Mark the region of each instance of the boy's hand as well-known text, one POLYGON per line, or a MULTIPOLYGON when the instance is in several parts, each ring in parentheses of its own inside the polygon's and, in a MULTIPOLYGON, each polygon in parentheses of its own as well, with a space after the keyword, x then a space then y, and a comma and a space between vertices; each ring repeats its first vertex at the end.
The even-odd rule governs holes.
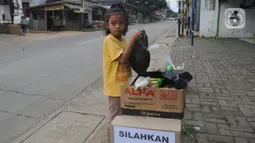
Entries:
POLYGON ((142 32, 137 32, 132 36, 132 40, 135 42, 141 39, 142 35, 142 32))

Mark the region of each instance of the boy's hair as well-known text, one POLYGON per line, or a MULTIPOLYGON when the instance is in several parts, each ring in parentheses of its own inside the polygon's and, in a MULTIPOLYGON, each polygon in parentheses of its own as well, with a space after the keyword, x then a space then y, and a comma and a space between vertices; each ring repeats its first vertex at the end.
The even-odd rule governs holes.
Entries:
POLYGON ((105 34, 107 35, 111 33, 109 29, 108 30, 107 25, 109 21, 110 16, 114 15, 113 14, 119 13, 124 17, 126 24, 125 22, 125 27, 123 33, 121 34, 125 35, 126 35, 126 34, 128 30, 128 15, 125 9, 122 5, 118 3, 119 4, 113 4, 110 8, 106 13, 105 18, 105 34))

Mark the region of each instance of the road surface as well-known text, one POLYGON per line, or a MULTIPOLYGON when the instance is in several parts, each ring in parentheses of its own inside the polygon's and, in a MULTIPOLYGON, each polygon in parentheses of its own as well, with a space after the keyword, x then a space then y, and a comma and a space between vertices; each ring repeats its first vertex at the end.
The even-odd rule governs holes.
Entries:
MULTIPOLYGON (((102 76, 102 48, 104 35, 102 31, 86 33, 84 34, 53 39, 37 41, 29 43, 17 45, 11 48, 6 46, 0 46, 0 143, 9 143, 16 139, 30 128, 35 126, 40 121, 59 108, 74 97, 85 88, 102 76)), ((175 24, 167 23, 157 23, 153 24, 131 26, 127 35, 128 39, 137 29, 145 29, 149 37, 150 42, 159 37, 175 24)))

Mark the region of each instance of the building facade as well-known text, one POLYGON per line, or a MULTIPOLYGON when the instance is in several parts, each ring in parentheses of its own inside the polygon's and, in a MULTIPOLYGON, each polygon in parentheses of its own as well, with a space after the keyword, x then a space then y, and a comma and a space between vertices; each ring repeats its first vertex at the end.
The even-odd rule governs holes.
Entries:
POLYGON ((3 22, 11 21, 11 16, 10 5, 9 5, 5 3, 1 3, 0 6, 0 17, 1 15, 0 19, 0 23, 5 23, 3 22))
POLYGON ((12 18, 12 14, 14 10, 14 15, 18 15, 19 13, 20 6, 19 4, 19 0, 0 0, 0 14, 1 18, 0 19, 0 23, 11 23, 13 19, 12 18))
POLYGON ((200 19, 199 36, 202 37, 212 37, 233 38, 252 38, 255 33, 255 27, 254 29, 255 21, 255 9, 250 8, 246 9, 245 10, 246 15, 245 26, 243 29, 230 29, 226 28, 225 23, 225 10, 229 8, 240 8, 240 4, 244 1, 240 0, 227 0, 229 1, 223 0, 201 0, 200 11, 200 19))
MULTIPOLYGON (((194 9, 195 7, 194 27, 195 35, 198 35, 197 34, 201 37, 211 37, 232 38, 250 38, 254 36, 255 34, 255 27, 254 29, 255 21, 255 0, 194 0, 195 4, 194 9), (245 27, 241 29, 230 29, 225 26, 226 17, 225 15, 225 11, 230 8, 243 8, 245 11, 245 27)), ((187 21, 188 17, 192 17, 192 9, 191 5, 193 0, 176 0, 181 3, 180 10, 180 16, 182 23, 189 25, 192 22, 188 23, 187 21)))
POLYGON ((100 3, 101 3, 106 6, 111 6, 113 3, 117 3, 118 1, 121 2, 125 2, 125 0, 96 0, 100 3))
POLYGON ((69 30, 80 29, 88 27, 93 22, 97 23, 96 22, 97 20, 100 24, 100 21, 103 16, 103 15, 107 9, 102 5, 96 2, 89 0, 84 0, 83 3, 83 7, 80 0, 61 0, 63 1, 48 2, 44 4, 34 6, 29 8, 29 10, 31 21, 31 28, 35 30, 69 30))

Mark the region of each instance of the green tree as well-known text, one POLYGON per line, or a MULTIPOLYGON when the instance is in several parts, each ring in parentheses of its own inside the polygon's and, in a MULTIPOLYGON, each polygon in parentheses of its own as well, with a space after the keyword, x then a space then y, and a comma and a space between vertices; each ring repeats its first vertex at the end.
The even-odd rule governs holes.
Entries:
POLYGON ((168 2, 167 1, 168 7, 167 11, 166 9, 167 13, 167 17, 178 17, 178 13, 173 11, 170 7, 170 4, 172 3, 168 2))
POLYGON ((158 10, 162 10, 169 9, 168 4, 166 1, 167 0, 139 0, 135 2, 139 12, 143 14, 144 17, 148 17, 151 21, 155 16, 155 13, 154 12, 158 10))
POLYGON ((170 16, 174 17, 178 14, 174 12, 170 9, 170 3, 165 0, 127 0, 126 2, 133 5, 137 7, 138 12, 142 13, 144 18, 145 16, 151 20, 155 18, 155 11, 160 10, 166 11, 167 15, 167 17, 171 17, 170 16))

